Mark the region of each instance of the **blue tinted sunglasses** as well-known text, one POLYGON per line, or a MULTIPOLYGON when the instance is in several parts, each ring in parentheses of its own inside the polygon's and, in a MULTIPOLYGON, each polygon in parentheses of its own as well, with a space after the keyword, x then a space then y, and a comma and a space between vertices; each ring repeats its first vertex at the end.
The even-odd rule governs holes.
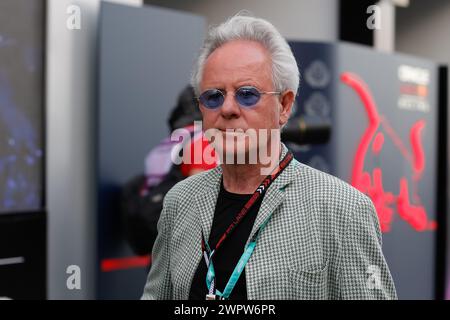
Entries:
MULTIPOLYGON (((240 106, 247 107, 251 107, 257 104, 263 94, 275 94, 279 96, 280 92, 263 92, 252 86, 244 86, 237 89, 234 94, 235 99, 240 106)), ((209 109, 215 109, 219 108, 224 104, 226 92, 220 89, 210 89, 203 92, 198 98, 201 104, 205 107, 209 109)))

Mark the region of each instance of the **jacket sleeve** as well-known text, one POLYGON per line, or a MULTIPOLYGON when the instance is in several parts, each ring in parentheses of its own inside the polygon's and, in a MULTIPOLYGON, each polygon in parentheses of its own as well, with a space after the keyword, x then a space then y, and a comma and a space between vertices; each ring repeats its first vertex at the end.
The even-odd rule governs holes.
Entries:
POLYGON ((171 217, 174 217, 175 209, 174 199, 170 191, 166 195, 163 204, 163 208, 157 224, 158 234, 155 241, 152 252, 152 257, 151 268, 148 275, 141 300, 165 300, 172 299, 172 285, 170 275, 170 252, 169 246, 171 235, 171 217))
POLYGON ((341 299, 397 299, 396 289, 388 267, 382 252, 382 243, 380 227, 376 211, 370 198, 364 195, 352 215, 343 239, 339 272, 340 276, 339 291, 339 295, 341 299))

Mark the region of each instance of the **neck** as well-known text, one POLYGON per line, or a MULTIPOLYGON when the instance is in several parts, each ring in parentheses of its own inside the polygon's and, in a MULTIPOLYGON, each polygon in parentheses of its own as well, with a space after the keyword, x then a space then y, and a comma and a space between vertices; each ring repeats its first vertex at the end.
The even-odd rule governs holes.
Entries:
POLYGON ((221 165, 223 173, 223 181, 224 187, 228 192, 240 194, 252 194, 268 174, 270 172, 277 166, 280 160, 281 152, 281 143, 278 149, 280 151, 270 156, 269 164, 255 163, 257 164, 223 164, 221 165))

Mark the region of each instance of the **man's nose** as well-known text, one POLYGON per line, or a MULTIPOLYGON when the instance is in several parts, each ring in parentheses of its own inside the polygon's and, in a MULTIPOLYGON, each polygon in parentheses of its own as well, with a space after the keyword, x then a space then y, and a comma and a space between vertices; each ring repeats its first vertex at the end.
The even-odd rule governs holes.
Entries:
POLYGON ((239 117, 240 115, 240 107, 235 99, 234 94, 232 93, 227 93, 225 96, 224 102, 220 110, 223 117, 228 118, 239 117))

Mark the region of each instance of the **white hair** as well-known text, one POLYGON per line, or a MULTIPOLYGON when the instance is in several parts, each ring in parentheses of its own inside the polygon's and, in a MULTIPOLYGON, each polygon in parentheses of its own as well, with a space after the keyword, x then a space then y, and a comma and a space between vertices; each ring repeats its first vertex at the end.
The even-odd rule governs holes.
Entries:
POLYGON ((272 67, 272 77, 275 90, 282 92, 287 90, 291 90, 296 94, 298 89, 300 78, 299 70, 294 56, 287 42, 275 27, 269 22, 264 19, 238 14, 230 18, 225 22, 213 28, 208 32, 191 77, 191 84, 194 89, 197 96, 200 94, 200 85, 203 73, 204 65, 210 54, 215 50, 226 43, 235 40, 244 40, 255 41, 263 45, 268 51, 271 57, 272 67))

